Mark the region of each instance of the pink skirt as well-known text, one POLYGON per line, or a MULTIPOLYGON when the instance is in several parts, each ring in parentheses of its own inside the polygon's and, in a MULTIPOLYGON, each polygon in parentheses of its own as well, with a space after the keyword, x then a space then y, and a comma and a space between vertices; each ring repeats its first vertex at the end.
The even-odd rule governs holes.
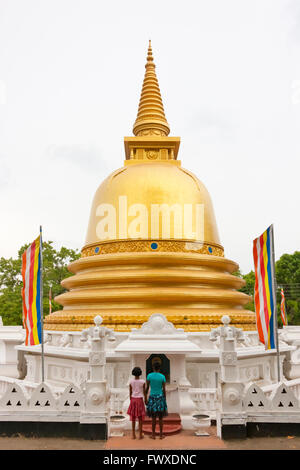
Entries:
POLYGON ((136 398, 132 397, 130 403, 127 413, 130 417, 130 420, 133 421, 140 419, 144 420, 145 414, 146 414, 144 402, 143 398, 136 398))

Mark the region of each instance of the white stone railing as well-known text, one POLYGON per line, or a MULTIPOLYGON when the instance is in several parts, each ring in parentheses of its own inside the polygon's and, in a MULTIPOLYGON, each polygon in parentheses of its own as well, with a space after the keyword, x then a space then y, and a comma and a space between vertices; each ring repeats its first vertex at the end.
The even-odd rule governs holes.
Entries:
MULTIPOLYGON (((189 388, 189 394, 196 407, 198 411, 209 413, 212 418, 214 418, 219 407, 218 397, 216 388, 189 388)), ((125 401, 127 400, 129 395, 127 388, 110 388, 110 414, 124 414, 125 411, 124 406, 125 401)))
MULTIPOLYGON (((2 397, 5 393, 11 384, 16 384, 14 383, 20 384, 18 383, 23 383, 23 381, 15 378, 3 376, 0 376, 0 397, 2 397)), ((26 386, 24 382, 24 389, 28 392, 30 392, 36 387, 28 382, 26 386)))
MULTIPOLYGON (((197 409, 198 410, 204 412, 209 412, 211 417, 214 417, 219 406, 217 392, 217 388, 189 388, 189 394, 197 409)), ((127 388, 110 388, 110 410, 111 414, 124 414, 125 411, 124 406, 125 401, 127 400, 129 396, 127 388)))
MULTIPOLYGON (((263 388, 268 390, 266 391, 254 383, 248 384, 244 390, 242 400, 243 410, 247 412, 248 419, 254 416, 258 419, 263 420, 269 419, 267 416, 274 413, 280 412, 281 418, 284 416, 290 418, 290 422, 294 419, 299 420, 299 401, 292 388, 288 386, 288 382, 282 382, 263 388)), ((278 414, 274 414, 274 418, 278 418, 278 414)))
MULTIPOLYGON (((199 411, 204 411, 209 412, 212 416, 218 410, 220 406, 220 402, 218 397, 218 393, 216 388, 191 388, 189 391, 190 396, 199 411)), ((300 401, 300 378, 297 379, 284 381, 284 384, 291 393, 300 401)), ((272 393, 278 388, 278 383, 273 384, 260 387, 266 397, 271 397, 272 393)), ((246 388, 250 384, 245 384, 246 388)), ((255 385, 254 381, 252 385, 255 385)))
MULTIPOLYGON (((296 378, 298 379, 290 380, 285 380, 283 381, 285 385, 294 395, 299 401, 300 399, 300 378, 296 378)), ((278 387, 278 383, 277 383, 261 387, 264 393, 267 397, 271 396, 272 392, 278 387)))
POLYGON ((10 383, 14 383, 16 379, 11 378, 7 377, 4 377, 0 376, 0 397, 3 396, 6 391, 8 386, 10 383))
MULTIPOLYGON (((20 379, 12 378, 13 377, 0 376, 0 398, 4 395, 8 388, 13 384, 15 384, 22 385, 23 389, 29 394, 30 394, 35 390, 38 385, 39 384, 20 379)), ((65 388, 66 387, 60 387, 54 386, 47 381, 47 383, 51 386, 51 390, 54 396, 57 398, 64 392, 65 388)))
MULTIPOLYGON (((74 384, 67 385, 64 391, 59 397, 51 390, 50 386, 45 383, 38 384, 33 387, 24 387, 20 380, 18 381, 6 382, 6 389, 0 400, 0 414, 8 411, 18 416, 24 411, 38 411, 37 416, 42 416, 41 413, 45 412, 45 415, 50 412, 55 413, 58 411, 70 413, 79 412, 79 414, 84 407, 84 396, 82 391, 74 384)), ((5 383, 2 379, 2 385, 5 383)))
POLYGON ((217 388, 190 388, 189 393, 190 397, 195 404, 198 411, 209 412, 211 417, 215 417, 216 412, 219 408, 219 404, 218 397, 217 388))

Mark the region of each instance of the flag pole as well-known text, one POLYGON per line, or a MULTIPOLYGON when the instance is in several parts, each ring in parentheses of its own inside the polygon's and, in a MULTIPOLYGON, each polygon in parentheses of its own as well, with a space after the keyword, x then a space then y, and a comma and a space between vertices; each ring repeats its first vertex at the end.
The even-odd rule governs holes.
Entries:
POLYGON ((277 297, 276 299, 277 285, 275 267, 275 259, 274 238, 274 228, 272 223, 272 247, 273 269, 273 273, 272 280, 274 296, 274 319, 275 335, 276 339, 277 361, 277 370, 278 382, 280 382, 280 355, 279 348, 278 329, 278 325, 277 304, 277 297))
POLYGON ((43 316, 43 252, 42 231, 42 226, 40 226, 40 251, 41 259, 40 257, 41 265, 41 289, 40 300, 41 320, 41 332, 42 336, 41 341, 41 349, 42 369, 42 382, 44 382, 44 337, 43 316))

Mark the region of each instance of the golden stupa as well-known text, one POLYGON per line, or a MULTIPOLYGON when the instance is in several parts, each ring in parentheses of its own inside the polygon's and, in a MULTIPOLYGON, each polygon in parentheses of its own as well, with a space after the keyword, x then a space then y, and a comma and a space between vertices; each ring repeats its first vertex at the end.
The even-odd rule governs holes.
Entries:
POLYGON ((190 172, 181 167, 181 162, 177 160, 180 138, 168 136, 170 129, 166 119, 152 55, 151 43, 149 43, 146 68, 137 117, 133 129, 134 137, 124 137, 126 159, 124 166, 113 173, 100 185, 93 200, 86 240, 80 259, 70 264, 69 269, 74 275, 61 282, 67 292, 56 297, 56 301, 63 306, 63 310, 54 312, 46 317, 44 324, 46 330, 81 330, 93 324, 93 318, 99 313, 103 319, 103 324, 118 331, 129 331, 134 327, 139 327, 154 313, 162 313, 177 327, 189 331, 207 331, 221 323, 221 316, 230 315, 232 324, 245 330, 256 330, 254 313, 243 308, 250 298, 237 290, 245 284, 243 280, 231 274, 239 268, 236 263, 225 258, 220 242, 211 199, 204 185, 190 172), (197 205, 199 218, 191 219, 191 212, 197 205), (183 207, 186 212, 188 224, 177 209, 183 207), (165 224, 156 215, 170 217, 165 224), (196 226, 197 220, 203 221, 199 231, 196 226), (147 214, 154 216, 148 221, 147 214))

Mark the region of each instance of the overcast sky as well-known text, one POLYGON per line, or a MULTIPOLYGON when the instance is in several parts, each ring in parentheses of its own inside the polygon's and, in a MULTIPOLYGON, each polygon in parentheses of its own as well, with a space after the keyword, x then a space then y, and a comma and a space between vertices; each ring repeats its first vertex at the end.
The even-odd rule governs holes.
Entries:
POLYGON ((252 240, 262 233, 270 224, 274 224, 276 258, 299 249, 300 219, 299 215, 300 89, 300 3, 296 0, 180 0, 109 0, 0 0, 0 197, 1 211, 0 256, 15 257, 19 248, 35 239, 42 223, 45 240, 53 240, 56 247, 83 248, 92 200, 98 186, 109 173, 122 166, 125 159, 123 137, 132 134, 132 127, 136 117, 143 76, 148 40, 152 40, 153 53, 166 115, 173 136, 181 136, 180 158, 183 166, 193 172, 205 184, 212 198, 221 240, 227 258, 238 262, 243 273, 253 269, 252 240))

